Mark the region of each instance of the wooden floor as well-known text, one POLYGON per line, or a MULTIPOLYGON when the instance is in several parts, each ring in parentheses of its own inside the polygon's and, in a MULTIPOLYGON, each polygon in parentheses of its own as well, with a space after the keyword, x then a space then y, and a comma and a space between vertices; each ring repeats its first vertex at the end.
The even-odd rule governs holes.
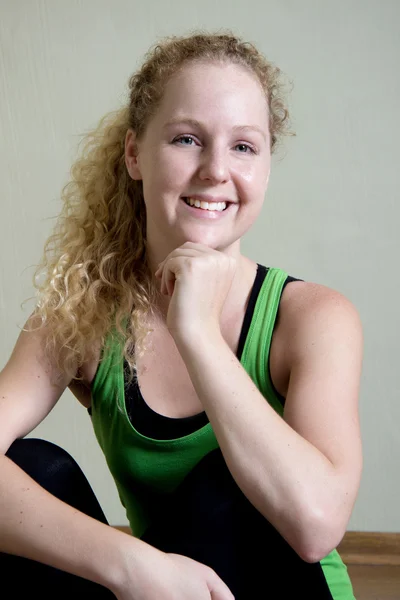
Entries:
POLYGON ((400 600, 400 533, 347 532, 338 549, 341 556, 347 566, 352 583, 356 600, 400 600))
POLYGON ((356 600, 400 600, 400 566, 386 565, 347 565, 349 574, 352 581, 354 593, 356 600))

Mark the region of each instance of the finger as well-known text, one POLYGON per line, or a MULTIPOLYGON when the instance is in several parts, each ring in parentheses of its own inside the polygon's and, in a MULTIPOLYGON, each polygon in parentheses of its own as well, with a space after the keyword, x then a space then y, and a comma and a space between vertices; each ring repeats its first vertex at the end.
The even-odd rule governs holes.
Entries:
POLYGON ((179 247, 172 251, 160 264, 161 265, 167 261, 173 258, 182 257, 194 257, 198 255, 199 251, 195 249, 189 248, 185 248, 179 247))
POLYGON ((161 280, 160 285, 160 290, 162 294, 166 294, 165 281, 165 276, 168 269, 168 268, 165 264, 164 266, 160 272, 160 276, 161 280))
POLYGON ((155 272, 155 277, 159 277, 162 272, 164 268, 166 263, 173 258, 181 257, 185 257, 189 258, 198 256, 198 252, 194 250, 188 249, 182 251, 182 250, 178 248, 168 255, 163 261, 159 263, 155 272))
POLYGON ((209 589, 211 596, 211 600, 234 600, 234 596, 229 588, 219 576, 214 572, 212 579, 208 581, 209 589))
POLYGON ((234 596, 227 586, 223 587, 219 589, 215 588, 211 591, 210 596, 211 600, 235 600, 234 596))
MULTIPOLYGON (((163 268, 162 275, 161 291, 168 294, 172 296, 174 290, 175 284, 177 278, 177 274, 182 273, 182 270, 186 261, 182 261, 182 259, 193 258, 193 255, 181 255, 176 257, 168 259, 165 263, 163 268)), ((194 256, 199 255, 196 252, 194 256)))
POLYGON ((168 270, 168 274, 166 276, 166 291, 169 296, 172 296, 173 294, 175 282, 176 277, 173 271, 168 270))
POLYGON ((174 266, 176 269, 176 261, 170 259, 165 265, 163 269, 161 285, 161 292, 170 296, 172 296, 174 289, 175 280, 176 278, 174 270, 174 266))
POLYGON ((200 252, 206 252, 204 253, 214 252, 218 252, 212 248, 211 247, 201 243, 196 243, 188 241, 181 246, 181 248, 188 248, 186 249, 192 248, 200 252))

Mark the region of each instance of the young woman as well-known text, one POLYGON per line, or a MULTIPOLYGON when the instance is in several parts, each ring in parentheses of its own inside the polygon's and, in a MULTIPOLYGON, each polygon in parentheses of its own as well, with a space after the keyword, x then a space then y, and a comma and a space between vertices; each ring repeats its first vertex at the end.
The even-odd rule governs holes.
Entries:
POLYGON ((347 570, 335 549, 345 533, 359 487, 362 459, 358 412, 358 397, 362 358, 362 329, 356 308, 340 292, 292 277, 277 267, 266 267, 241 254, 241 237, 251 228, 262 208, 270 174, 271 154, 287 129, 288 115, 281 93, 280 72, 254 46, 228 33, 199 32, 188 37, 168 37, 149 51, 140 70, 131 77, 128 105, 100 122, 72 170, 72 181, 63 189, 64 207, 56 230, 47 243, 42 266, 47 276, 39 288, 39 302, 0 377, 0 541, 3 586, 9 576, 15 598, 35 589, 42 599, 62 593, 128 600, 219 600, 275 597, 346 600, 354 598, 347 570), (90 412, 95 433, 114 478, 134 536, 110 528, 84 476, 65 451, 46 441, 23 438, 47 416, 67 386, 90 412))

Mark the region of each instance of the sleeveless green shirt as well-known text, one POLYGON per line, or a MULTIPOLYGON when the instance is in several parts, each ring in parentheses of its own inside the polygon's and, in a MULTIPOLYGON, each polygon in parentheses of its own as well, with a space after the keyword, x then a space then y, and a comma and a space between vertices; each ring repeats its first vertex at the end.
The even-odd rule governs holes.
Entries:
MULTIPOLYGON (((115 333, 109 339, 108 349, 99 365, 92 386, 92 420, 94 431, 116 484, 120 499, 125 508, 133 535, 140 538, 151 521, 147 508, 162 500, 163 494, 174 491, 182 480, 203 457, 219 445, 210 423, 191 434, 172 440, 160 440, 149 438, 136 431, 129 419, 124 401, 124 378, 122 346, 115 333)), ((283 416, 283 407, 272 384, 268 367, 271 342, 282 291, 287 275, 286 271, 276 268, 270 268, 259 292, 240 362, 266 400, 279 415, 283 416)), ((320 563, 334 600, 354 600, 352 587, 346 568, 337 551, 333 550, 320 563)))

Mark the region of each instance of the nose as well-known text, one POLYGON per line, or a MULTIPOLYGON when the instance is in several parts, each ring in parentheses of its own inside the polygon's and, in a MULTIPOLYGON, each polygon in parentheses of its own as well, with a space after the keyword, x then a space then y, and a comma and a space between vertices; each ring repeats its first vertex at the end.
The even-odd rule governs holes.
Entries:
POLYGON ((201 162, 199 169, 199 176, 201 180, 210 181, 215 184, 229 180, 229 166, 227 153, 223 149, 209 148, 202 151, 201 162))

